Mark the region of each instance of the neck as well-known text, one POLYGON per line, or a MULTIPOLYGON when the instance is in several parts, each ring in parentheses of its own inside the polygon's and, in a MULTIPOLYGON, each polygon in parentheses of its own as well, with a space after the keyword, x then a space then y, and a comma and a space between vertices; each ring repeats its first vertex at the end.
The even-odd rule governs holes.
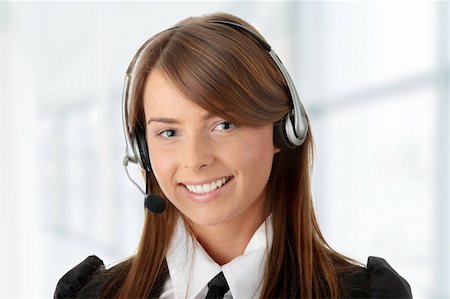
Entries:
POLYGON ((221 266, 231 261, 237 257, 243 254, 249 242, 253 235, 259 227, 266 219, 267 215, 263 205, 257 209, 260 209, 261 213, 254 213, 254 210, 250 213, 242 213, 228 222, 209 226, 201 226, 191 223, 190 225, 198 241, 213 260, 221 266))

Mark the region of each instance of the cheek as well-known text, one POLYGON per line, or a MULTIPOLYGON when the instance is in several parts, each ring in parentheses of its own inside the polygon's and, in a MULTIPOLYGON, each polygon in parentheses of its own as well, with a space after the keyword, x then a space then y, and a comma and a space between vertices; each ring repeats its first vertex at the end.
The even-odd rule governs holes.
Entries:
POLYGON ((174 160, 167 157, 167 153, 165 153, 156 149, 149 149, 150 159, 153 172, 163 192, 168 196, 169 188, 171 185, 172 180, 174 171, 174 160))
POLYGON ((253 177, 255 182, 266 182, 270 174, 273 158, 276 151, 273 145, 272 136, 271 132, 264 131, 253 135, 249 138, 242 148, 235 154, 236 160, 236 167, 240 167, 240 170, 245 172, 247 176, 253 177))

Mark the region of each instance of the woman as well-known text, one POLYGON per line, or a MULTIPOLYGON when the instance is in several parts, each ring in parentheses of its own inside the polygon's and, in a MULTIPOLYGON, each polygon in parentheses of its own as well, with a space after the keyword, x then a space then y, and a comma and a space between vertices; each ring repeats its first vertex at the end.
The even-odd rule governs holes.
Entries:
POLYGON ((154 298, 368 298, 411 298, 409 284, 381 258, 370 257, 366 268, 331 249, 320 232, 313 208, 310 181, 313 145, 308 121, 289 75, 270 47, 250 24, 229 14, 213 14, 208 16, 187 19, 160 33, 143 45, 133 60, 127 73, 124 95, 124 114, 128 156, 123 163, 136 162, 144 169, 148 193, 153 192, 146 200, 148 210, 145 216, 145 223, 139 248, 135 256, 109 269, 105 269, 101 260, 93 255, 67 273, 60 281, 55 292, 55 298, 154 298))

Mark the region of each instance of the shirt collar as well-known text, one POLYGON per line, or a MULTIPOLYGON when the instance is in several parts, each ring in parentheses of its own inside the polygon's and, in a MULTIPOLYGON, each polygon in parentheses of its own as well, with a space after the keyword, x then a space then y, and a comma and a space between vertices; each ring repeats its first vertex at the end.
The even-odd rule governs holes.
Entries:
POLYGON ((204 290, 210 280, 215 276, 222 271, 230 287, 230 291, 233 298, 250 298, 259 297, 258 295, 261 290, 261 285, 268 253, 273 240, 272 218, 270 215, 267 220, 257 229, 245 249, 244 254, 234 259, 221 267, 210 257, 199 243, 188 233, 183 220, 179 217, 174 233, 172 237, 166 257, 174 294, 176 299, 187 298, 195 298, 204 290))

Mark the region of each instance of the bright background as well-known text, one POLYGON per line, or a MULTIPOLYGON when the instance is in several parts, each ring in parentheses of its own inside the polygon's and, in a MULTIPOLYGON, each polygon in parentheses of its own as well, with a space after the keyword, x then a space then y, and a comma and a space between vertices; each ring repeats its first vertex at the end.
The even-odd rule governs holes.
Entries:
POLYGON ((143 197, 127 179, 122 166, 124 143, 120 114, 123 77, 131 57, 146 39, 185 17, 219 11, 231 12, 247 20, 258 28, 278 53, 291 73, 311 119, 317 147, 314 177, 314 192, 320 224, 329 243, 339 251, 365 263, 369 254, 383 257, 411 284, 415 298, 449 298, 449 78, 449 3, 442 2, 174 2, 92 3, 86 2, 0 3, 0 298, 51 298, 57 279, 89 254, 96 254, 109 265, 132 254, 136 249, 143 219, 143 197))

